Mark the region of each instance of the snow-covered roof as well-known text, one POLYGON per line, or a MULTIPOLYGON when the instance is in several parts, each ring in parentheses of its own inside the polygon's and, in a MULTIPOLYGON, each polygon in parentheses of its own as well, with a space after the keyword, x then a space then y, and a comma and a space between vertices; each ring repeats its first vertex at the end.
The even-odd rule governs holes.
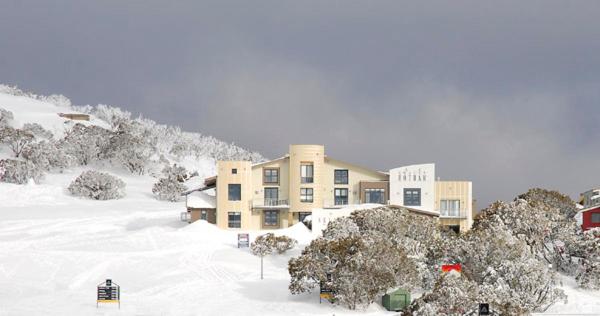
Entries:
POLYGON ((215 196, 208 195, 208 194, 200 191, 196 191, 187 195, 186 206, 189 208, 197 208, 201 209, 210 208, 216 208, 216 200, 215 196))

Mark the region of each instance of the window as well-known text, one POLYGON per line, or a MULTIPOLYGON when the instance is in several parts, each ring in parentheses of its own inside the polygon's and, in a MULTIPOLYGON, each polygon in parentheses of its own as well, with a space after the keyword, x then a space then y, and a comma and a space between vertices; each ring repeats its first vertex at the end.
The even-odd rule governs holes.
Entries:
POLYGON ((334 184, 348 184, 348 170, 334 170, 334 184))
POLYGON ((385 204, 385 190, 383 189, 365 189, 365 203, 372 203, 385 204))
POLYGON ((278 226, 279 222, 279 211, 277 210, 265 210, 264 213, 264 226, 278 226))
POLYGON ((312 163, 302 163, 301 166, 301 183, 313 183, 313 181, 314 167, 312 163))
POLYGON ((421 204, 421 189, 419 188, 405 188, 404 191, 404 206, 420 206, 421 204))
POLYGON ((278 202, 278 188, 265 188, 264 190, 265 206, 276 206, 278 202))
POLYGON ((241 199, 241 184, 228 184, 228 200, 231 201, 240 201, 241 199))
POLYGON ((208 219, 208 212, 205 210, 201 210, 201 214, 200 219, 203 220, 207 221, 208 219))
POLYGON ((335 202, 334 200, 335 205, 347 205, 348 203, 348 189, 344 188, 335 188, 334 190, 335 202))
POLYGON ((233 168, 232 170, 232 174, 237 174, 237 168, 233 168))
POLYGON ((299 212, 298 214, 299 222, 304 222, 307 216, 309 216, 313 213, 309 212, 299 212))
POLYGON ((279 184, 279 169, 273 168, 266 168, 264 169, 263 170, 263 183, 268 184, 279 184))
POLYGON ((591 216, 592 214, 591 218, 591 222, 596 224, 600 223, 600 213, 592 213, 591 216))
POLYGON ((311 188, 301 188, 300 191, 300 201, 303 202, 308 202, 312 203, 313 201, 313 189, 311 188))
POLYGON ((239 212, 228 212, 228 227, 231 228, 241 228, 241 213, 239 212))
POLYGON ((460 200, 441 200, 440 203, 440 215, 442 216, 455 217, 459 217, 460 209, 460 200))

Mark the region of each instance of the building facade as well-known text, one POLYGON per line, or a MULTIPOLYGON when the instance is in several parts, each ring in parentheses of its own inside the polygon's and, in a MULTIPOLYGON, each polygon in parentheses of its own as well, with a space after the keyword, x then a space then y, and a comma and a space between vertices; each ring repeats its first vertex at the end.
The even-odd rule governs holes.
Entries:
POLYGON ((588 230, 593 228, 600 227, 600 189, 593 189, 585 192, 581 194, 580 204, 584 207, 580 210, 579 210, 575 217, 578 223, 584 231, 588 230))
POLYGON ((447 227, 457 232, 464 232, 469 230, 473 223, 473 205, 472 182, 468 181, 435 181, 435 210, 439 213, 440 225, 447 227))
POLYGON ((205 189, 216 188, 216 226, 225 229, 257 230, 285 228, 301 222, 315 210, 333 210, 323 213, 336 215, 335 211, 351 205, 368 204, 395 205, 428 215, 439 216, 444 212, 442 223, 462 231, 468 230, 472 223, 472 202, 471 182, 443 182, 435 181, 435 164, 414 165, 392 169, 387 172, 376 171, 326 156, 323 145, 290 145, 288 153, 283 157, 270 161, 254 164, 247 161, 217 161, 217 176, 207 179, 205 189))
POLYGON ((218 161, 217 166, 216 190, 217 194, 217 225, 222 228, 252 230, 285 228, 301 221, 311 214, 312 210, 318 208, 339 208, 352 204, 360 204, 367 200, 371 203, 387 204, 388 191, 387 174, 326 157, 323 145, 290 145, 288 154, 281 158, 266 162, 252 165, 245 161, 218 161))

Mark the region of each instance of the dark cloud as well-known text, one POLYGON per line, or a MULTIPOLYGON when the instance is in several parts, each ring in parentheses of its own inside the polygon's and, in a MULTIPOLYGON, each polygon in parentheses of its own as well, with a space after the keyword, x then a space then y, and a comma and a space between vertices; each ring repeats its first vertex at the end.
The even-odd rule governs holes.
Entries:
POLYGON ((495 199, 508 199, 534 185, 557 189, 573 195, 599 184, 600 117, 600 2, 530 1, 483 2, 479 1, 406 2, 393 1, 361 2, 339 1, 290 2, 274 1, 232 2, 166 1, 3 1, 0 5, 0 81, 40 93, 63 93, 79 104, 108 103, 162 122, 209 134, 276 157, 286 151, 288 143, 324 143, 330 155, 375 168, 386 169, 409 163, 437 162, 439 177, 473 180, 480 207, 495 199))

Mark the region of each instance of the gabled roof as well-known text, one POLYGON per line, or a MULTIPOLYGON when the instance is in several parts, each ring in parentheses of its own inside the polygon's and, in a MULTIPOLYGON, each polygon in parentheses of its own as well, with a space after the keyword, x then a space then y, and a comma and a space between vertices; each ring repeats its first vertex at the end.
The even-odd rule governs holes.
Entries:
POLYGON ((186 208, 205 209, 212 209, 216 208, 216 200, 215 196, 212 196, 200 191, 195 191, 187 195, 186 200, 186 208))
POLYGON ((375 170, 352 163, 332 158, 326 155, 325 154, 325 159, 339 162, 355 167, 361 169, 375 173, 386 176, 389 176, 389 173, 387 172, 375 170))
POLYGON ((277 161, 283 160, 290 157, 288 156, 290 155, 285 155, 285 156, 275 159, 258 163, 252 164, 252 168, 267 164, 277 161))

